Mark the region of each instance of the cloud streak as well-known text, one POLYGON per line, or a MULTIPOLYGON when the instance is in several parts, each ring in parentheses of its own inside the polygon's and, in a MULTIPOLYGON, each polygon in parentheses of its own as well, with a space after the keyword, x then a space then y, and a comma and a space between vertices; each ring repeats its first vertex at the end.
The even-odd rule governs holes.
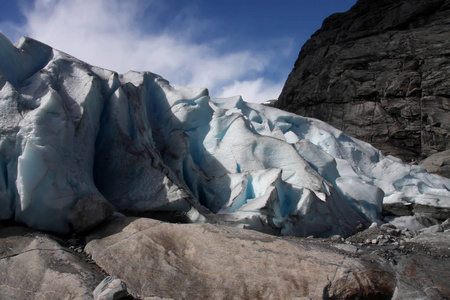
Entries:
MULTIPOLYGON (((27 21, 21 30, 30 36, 91 64, 124 73, 129 70, 150 71, 161 75, 176 85, 189 85, 207 87, 213 97, 238 95, 242 95, 246 101, 259 102, 278 97, 285 78, 281 78, 280 83, 264 79, 263 73, 268 71, 269 67, 275 64, 278 55, 284 55, 273 51, 258 51, 247 49, 239 49, 222 51, 225 45, 228 50, 231 42, 221 37, 201 43, 195 42, 194 36, 205 29, 210 21, 201 22, 195 19, 191 11, 182 11, 173 16, 173 19, 183 23, 175 29, 169 25, 162 27, 156 22, 162 12, 168 12, 159 1, 113 1, 101 0, 97 1, 75 0, 36 0, 33 6, 22 9, 27 21)), ((195 11, 195 7, 188 8, 195 11)))

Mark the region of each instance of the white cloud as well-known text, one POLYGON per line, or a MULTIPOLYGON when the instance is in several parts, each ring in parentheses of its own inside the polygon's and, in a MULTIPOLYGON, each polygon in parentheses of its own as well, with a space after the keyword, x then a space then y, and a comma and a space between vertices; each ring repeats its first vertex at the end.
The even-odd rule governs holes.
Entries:
POLYGON ((276 83, 269 82, 263 78, 259 78, 251 81, 236 81, 232 84, 221 88, 221 93, 216 97, 230 97, 236 95, 240 95, 245 101, 250 102, 263 102, 274 99, 277 99, 280 93, 283 86, 282 82, 276 83))
POLYGON ((204 30, 204 24, 196 20, 184 23, 181 29, 173 30, 170 26, 157 30, 152 29, 162 8, 159 1, 141 1, 99 0, 95 1, 85 0, 36 0, 33 7, 23 8, 27 21, 22 30, 28 35, 55 48, 68 53, 91 64, 110 69, 123 73, 129 70, 150 71, 161 75, 175 84, 207 87, 213 96, 231 96, 237 94, 243 95, 245 100, 261 102, 271 98, 277 98, 283 84, 268 81, 261 78, 261 73, 274 63, 275 53, 260 52, 238 49, 234 52, 222 53, 220 45, 227 41, 220 37, 205 44, 197 44, 192 41, 192 37, 196 30, 204 30), (147 17, 147 23, 141 23, 147 17))

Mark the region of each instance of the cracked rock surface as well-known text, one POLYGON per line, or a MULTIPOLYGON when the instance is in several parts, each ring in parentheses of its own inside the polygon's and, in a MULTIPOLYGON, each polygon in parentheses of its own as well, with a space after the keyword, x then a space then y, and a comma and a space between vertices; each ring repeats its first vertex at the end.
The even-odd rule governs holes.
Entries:
POLYGON ((390 224, 385 224, 380 227, 374 226, 366 230, 346 239, 344 245, 357 247, 359 253, 369 253, 377 255, 387 260, 396 274, 396 289, 392 299, 448 299, 450 295, 450 225, 449 220, 439 225, 434 225, 417 231, 405 229, 401 230, 390 224))
POLYGON ((384 224, 379 227, 374 223, 371 227, 346 239, 336 235, 326 239, 289 237, 280 237, 222 225, 168 223, 146 218, 132 218, 128 217, 108 221, 84 236, 59 236, 35 231, 16 224, 0 224, 0 294, 2 299, 214 299, 405 299, 450 299, 450 220, 416 230, 384 224))
POLYGON ((374 255, 355 256, 315 239, 281 238, 253 231, 208 224, 171 224, 149 219, 121 218, 108 223, 91 234, 85 249, 92 259, 108 273, 121 278, 126 284, 130 293, 137 297, 147 297, 154 296, 178 299, 290 299, 308 297, 312 299, 335 298, 341 299, 354 297, 367 299, 373 297, 389 298, 394 294, 396 274, 381 258, 374 255))
POLYGON ((7 299, 93 299, 92 292, 105 276, 96 265, 86 262, 84 256, 58 243, 55 237, 50 237, 45 234, 17 225, 8 225, 2 223, 0 227, 0 299, 7 299))
MULTIPOLYGON (((450 127, 449 109, 450 105, 449 80, 450 61, 449 57, 450 41, 450 0, 434 0, 430 1, 410 0, 382 1, 360 0, 346 13, 335 14, 327 18, 320 29, 303 46, 293 69, 275 106, 279 108, 305 116, 317 118, 326 122, 350 135, 369 142, 384 153, 396 156, 406 161, 418 161, 435 153, 450 149, 449 131, 450 127)), ((442 169, 440 175, 446 172, 442 169)), ((447 152, 445 160, 449 157, 447 152)))

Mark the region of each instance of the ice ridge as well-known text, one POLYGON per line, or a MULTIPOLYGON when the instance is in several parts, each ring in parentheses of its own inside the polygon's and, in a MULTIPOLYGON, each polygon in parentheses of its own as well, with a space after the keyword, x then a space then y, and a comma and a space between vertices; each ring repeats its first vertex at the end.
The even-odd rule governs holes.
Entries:
POLYGON ((450 180, 427 172, 418 166, 407 165, 392 157, 386 157, 370 145, 350 137, 321 121, 292 114, 270 107, 245 102, 239 97, 212 99, 205 88, 173 87, 164 78, 149 72, 130 72, 122 74, 92 66, 30 38, 23 38, 13 45, 0 33, 0 220, 12 219, 39 229, 64 233, 87 230, 112 215, 115 210, 140 212, 166 210, 183 212, 193 221, 221 222, 277 234, 303 236, 329 236, 335 234, 346 236, 355 232, 360 224, 366 226, 373 222, 382 223, 382 203, 416 203, 428 206, 450 208, 450 180))

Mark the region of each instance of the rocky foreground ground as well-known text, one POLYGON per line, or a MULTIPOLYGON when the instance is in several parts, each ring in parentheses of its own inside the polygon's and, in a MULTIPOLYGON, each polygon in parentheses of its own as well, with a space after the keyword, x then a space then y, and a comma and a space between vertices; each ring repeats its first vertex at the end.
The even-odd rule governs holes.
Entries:
POLYGON ((379 227, 374 224, 369 228, 346 239, 336 236, 325 239, 272 236, 249 230, 210 224, 190 224, 170 223, 148 218, 115 218, 83 236, 59 236, 30 229, 15 223, 2 223, 0 229, 0 294, 3 299, 234 299, 450 299, 450 221, 416 230, 400 229, 388 223, 379 227))

